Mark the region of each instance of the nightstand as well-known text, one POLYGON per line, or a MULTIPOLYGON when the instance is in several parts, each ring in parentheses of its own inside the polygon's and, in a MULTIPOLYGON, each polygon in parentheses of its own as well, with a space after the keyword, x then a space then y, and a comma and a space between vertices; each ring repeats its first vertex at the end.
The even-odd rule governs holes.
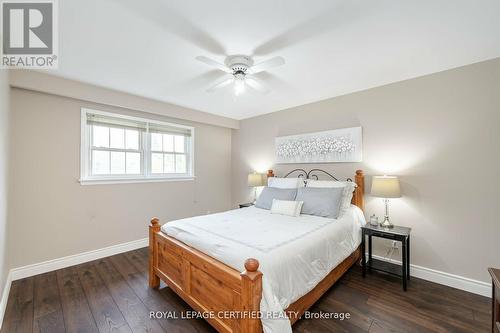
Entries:
POLYGON ((362 227, 362 241, 361 245, 362 257, 362 271, 363 277, 365 277, 367 268, 369 269, 377 270, 402 277, 403 289, 405 292, 407 288, 407 282, 410 278, 410 236, 411 228, 399 226, 395 226, 392 228, 386 228, 379 226, 373 226, 368 224, 362 227), (402 246, 402 265, 399 265, 382 260, 372 258, 372 237, 378 237, 401 242, 402 246), (368 262, 366 259, 366 247, 365 245, 366 237, 368 237, 368 262))
POLYGON ((250 207, 254 205, 254 203, 242 203, 244 204, 239 204, 239 208, 243 208, 250 207))

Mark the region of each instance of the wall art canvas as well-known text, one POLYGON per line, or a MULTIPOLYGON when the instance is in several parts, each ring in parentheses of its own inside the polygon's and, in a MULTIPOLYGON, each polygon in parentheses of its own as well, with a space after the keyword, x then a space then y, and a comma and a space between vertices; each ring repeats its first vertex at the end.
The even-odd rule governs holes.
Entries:
POLYGON ((275 138, 275 145, 276 163, 319 163, 342 162, 362 162, 362 127, 353 127, 298 135, 279 137, 275 138))

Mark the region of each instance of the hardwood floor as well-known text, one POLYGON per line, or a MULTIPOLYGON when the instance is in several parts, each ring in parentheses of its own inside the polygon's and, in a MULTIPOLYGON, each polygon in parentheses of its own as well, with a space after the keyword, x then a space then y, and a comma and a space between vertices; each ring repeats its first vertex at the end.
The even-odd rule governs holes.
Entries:
MULTIPOLYGON (((147 249, 145 248, 13 282, 1 333, 30 332, 45 332, 49 333, 72 332, 216 332, 202 319, 149 319, 149 311, 170 311, 179 315, 190 308, 174 293, 162 284, 160 290, 149 289, 147 282, 147 249)), ((350 313, 350 319, 301 319, 294 326, 294 332, 368 332, 372 333, 393 332, 490 332, 491 305, 489 299, 415 278, 411 279, 407 293, 403 292, 398 278, 374 272, 367 274, 367 278, 362 279, 360 267, 355 266, 312 307, 311 312, 316 314, 336 312, 350 313)))

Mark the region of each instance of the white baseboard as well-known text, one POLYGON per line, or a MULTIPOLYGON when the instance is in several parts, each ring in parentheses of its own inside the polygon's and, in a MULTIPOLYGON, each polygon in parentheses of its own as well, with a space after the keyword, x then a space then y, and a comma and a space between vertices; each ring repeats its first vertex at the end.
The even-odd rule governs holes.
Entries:
POLYGON ((83 263, 121 253, 148 246, 148 238, 145 238, 129 242, 115 245, 100 249, 60 258, 46 261, 21 267, 15 268, 11 270, 11 277, 12 281, 48 272, 83 263))
POLYGON ((3 290, 0 301, 0 330, 2 327, 3 320, 5 313, 5 311, 7 306, 8 296, 10 292, 11 282, 11 273, 10 270, 7 276, 6 281, 3 290))
MULTIPOLYGON (((412 264, 410 266, 410 275, 414 277, 444 285, 469 292, 491 298, 492 287, 490 283, 488 283, 460 276, 440 271, 412 264)), ((394 263, 401 265, 401 261, 382 257, 373 254, 373 258, 394 263)))

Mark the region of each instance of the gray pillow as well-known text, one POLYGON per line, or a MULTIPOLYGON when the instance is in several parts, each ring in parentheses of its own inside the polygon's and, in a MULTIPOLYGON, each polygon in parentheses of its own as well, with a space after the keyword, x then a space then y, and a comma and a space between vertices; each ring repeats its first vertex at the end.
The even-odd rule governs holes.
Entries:
POLYGON ((297 191, 296 201, 304 201, 302 208, 302 214, 305 214, 331 218, 337 218, 339 214, 344 188, 306 188, 298 188, 297 191))
POLYGON ((264 188, 260 195, 255 204, 256 207, 259 208, 270 210, 272 206, 273 199, 293 201, 295 198, 297 193, 297 189, 285 189, 268 187, 264 187, 264 188))

